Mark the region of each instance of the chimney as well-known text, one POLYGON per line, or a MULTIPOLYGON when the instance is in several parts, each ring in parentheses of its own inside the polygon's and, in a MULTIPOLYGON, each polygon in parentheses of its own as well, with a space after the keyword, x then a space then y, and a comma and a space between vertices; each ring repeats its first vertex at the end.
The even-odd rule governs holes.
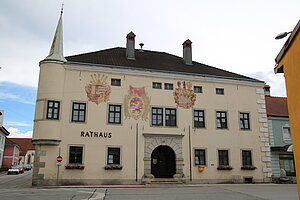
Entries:
POLYGON ((131 32, 127 34, 126 39, 127 37, 126 50, 126 55, 127 59, 135 60, 135 37, 136 35, 132 32, 131 32))
POLYGON ((265 96, 270 96, 270 86, 269 85, 265 85, 264 88, 264 92, 265 96))
POLYGON ((192 43, 189 39, 187 40, 183 43, 183 60, 186 65, 192 65, 192 49, 191 45, 192 43))

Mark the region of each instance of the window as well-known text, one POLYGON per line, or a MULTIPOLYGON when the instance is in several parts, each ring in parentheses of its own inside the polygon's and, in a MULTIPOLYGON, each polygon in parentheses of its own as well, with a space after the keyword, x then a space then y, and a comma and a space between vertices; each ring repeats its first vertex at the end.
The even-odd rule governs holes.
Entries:
POLYGON ((226 129, 227 127, 227 113, 223 111, 219 111, 215 112, 217 113, 217 128, 220 129, 226 129))
POLYGON ((194 86, 194 93, 202 93, 202 87, 200 86, 194 86))
POLYGON ((69 149, 69 164, 84 164, 82 163, 83 159, 83 147, 81 146, 70 146, 69 149))
POLYGON ((167 90, 173 90, 173 84, 169 83, 165 83, 164 85, 164 89, 167 90))
POLYGON ((108 151, 107 160, 107 164, 110 165, 120 165, 120 148, 116 147, 108 147, 107 153, 108 151))
POLYGON ((291 137, 290 128, 291 127, 285 126, 283 128, 283 140, 286 141, 291 141, 291 137))
POLYGON ((121 79, 111 79, 111 85, 114 86, 121 86, 121 79))
POLYGON ((249 150, 242 150, 242 165, 245 166, 252 166, 252 158, 251 151, 249 150))
POLYGON ((293 155, 279 155, 279 162, 280 168, 284 169, 286 171, 286 175, 289 176, 295 176, 296 174, 295 168, 293 155))
POLYGON ((157 82, 153 82, 152 84, 152 88, 157 89, 162 89, 162 83, 157 82))
POLYGON ((248 130, 250 129, 249 114, 250 113, 240 113, 240 129, 244 130, 248 130))
POLYGON ((220 165, 227 166, 229 165, 229 163, 228 150, 218 150, 219 163, 219 167, 220 165))
POLYGON ((154 108, 153 106, 152 111, 152 125, 159 126, 163 126, 163 108, 154 108))
POLYGON ((109 105, 109 112, 108 119, 108 123, 115 124, 121 124, 121 105, 109 105))
POLYGON ((58 120, 59 118, 59 114, 60 102, 58 101, 48 101, 47 104, 47 114, 46 118, 49 119, 54 119, 58 120))
POLYGON ((224 95, 224 89, 222 88, 216 88, 216 94, 223 95, 224 95))
POLYGON ((205 110, 194 110, 194 127, 197 128, 204 128, 205 126, 204 111, 205 110))
POLYGON ((176 126, 176 109, 174 109, 166 108, 165 111, 165 125, 168 126, 176 126))
POLYGON ((195 149, 195 165, 206 165, 206 156, 205 149, 195 149))
POLYGON ((73 102, 72 109, 72 122, 85 122, 86 108, 86 103, 81 103, 73 102))

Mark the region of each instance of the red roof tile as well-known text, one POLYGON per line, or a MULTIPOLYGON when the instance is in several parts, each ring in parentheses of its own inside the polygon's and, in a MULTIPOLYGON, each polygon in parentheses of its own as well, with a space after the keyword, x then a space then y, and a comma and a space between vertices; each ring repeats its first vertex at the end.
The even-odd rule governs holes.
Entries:
POLYGON ((8 138, 12 141, 18 144, 21 148, 21 155, 26 155, 27 151, 30 150, 35 150, 35 148, 32 143, 32 139, 30 138, 8 138))
POLYGON ((270 116, 287 117, 289 117, 288 111, 287 98, 285 97, 277 97, 267 96, 265 97, 266 105, 267 115, 270 116))

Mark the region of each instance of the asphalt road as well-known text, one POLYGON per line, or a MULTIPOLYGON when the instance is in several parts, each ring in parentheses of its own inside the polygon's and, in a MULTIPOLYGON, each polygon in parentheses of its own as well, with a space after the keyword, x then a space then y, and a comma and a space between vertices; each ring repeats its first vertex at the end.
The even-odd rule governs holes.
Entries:
POLYGON ((199 185, 178 185, 156 186, 113 186, 93 187, 89 186, 75 187, 45 187, 39 188, 31 186, 31 180, 32 172, 28 171, 23 174, 15 175, 6 175, 0 174, 0 200, 58 200, 62 199, 79 200, 162 200, 214 200, 294 200, 298 199, 297 186, 296 184, 223 184, 199 185))

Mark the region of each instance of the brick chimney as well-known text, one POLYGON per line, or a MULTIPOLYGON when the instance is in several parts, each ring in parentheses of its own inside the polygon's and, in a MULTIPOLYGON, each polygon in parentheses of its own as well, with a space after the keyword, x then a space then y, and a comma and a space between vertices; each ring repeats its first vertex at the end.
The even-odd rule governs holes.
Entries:
POLYGON ((269 85, 265 85, 264 88, 264 92, 265 96, 270 96, 270 86, 269 85))
POLYGON ((183 60, 186 65, 192 65, 192 47, 191 45, 192 43, 189 39, 187 40, 183 43, 183 60))
POLYGON ((127 34, 126 39, 127 37, 126 50, 126 55, 127 59, 135 60, 135 37, 136 35, 132 32, 131 32, 127 34))

